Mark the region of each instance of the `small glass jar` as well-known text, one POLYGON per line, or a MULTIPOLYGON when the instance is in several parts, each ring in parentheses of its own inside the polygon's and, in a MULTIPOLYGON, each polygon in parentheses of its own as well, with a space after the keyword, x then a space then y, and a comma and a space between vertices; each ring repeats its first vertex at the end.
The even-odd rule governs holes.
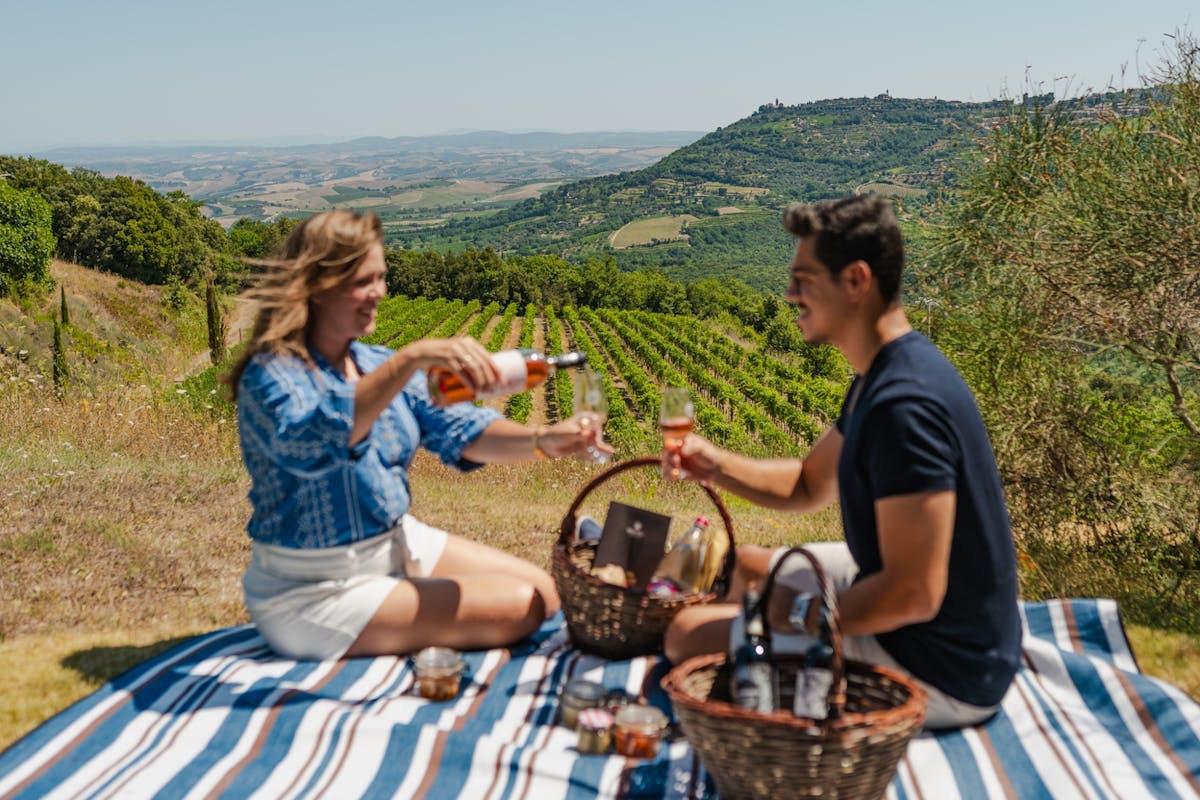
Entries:
POLYGON ((601 705, 608 710, 615 716, 622 707, 637 702, 637 698, 621 688, 617 688, 607 692, 601 705))
POLYGON ((428 647, 418 652, 414 660, 414 667, 418 693, 428 700, 443 701, 452 699, 458 695, 465 664, 458 652, 450 648, 440 647, 428 647))
POLYGON ((603 708, 594 707, 580 710, 577 722, 578 740, 577 749, 582 754, 604 754, 609 751, 612 741, 613 716, 603 708))
POLYGON ((657 756, 660 743, 664 735, 667 724, 666 715, 658 708, 644 704, 631 704, 621 708, 615 716, 614 729, 615 745, 617 753, 631 758, 652 759, 657 756))
POLYGON ((561 708, 561 721, 564 726, 574 729, 577 725, 577 720, 579 712, 585 709, 601 706, 605 695, 605 689, 601 684, 580 678, 569 682, 564 688, 560 702, 561 708))

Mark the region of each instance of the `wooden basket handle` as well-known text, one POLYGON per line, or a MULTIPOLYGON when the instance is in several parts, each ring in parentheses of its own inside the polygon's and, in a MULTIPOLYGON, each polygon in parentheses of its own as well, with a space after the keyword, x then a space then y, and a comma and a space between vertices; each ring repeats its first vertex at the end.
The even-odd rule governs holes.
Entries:
POLYGON ((809 561, 817 580, 821 596, 820 600, 828 623, 830 643, 833 652, 831 668, 832 680, 827 700, 829 710, 828 721, 842 717, 845 705, 845 668, 840 620, 835 592, 818 559, 808 550, 802 546, 795 546, 788 549, 778 560, 768 576, 759 602, 762 608, 761 616, 766 634, 770 636, 769 617, 766 612, 770 595, 774 589, 778 573, 787 559, 796 554, 802 555, 809 561))

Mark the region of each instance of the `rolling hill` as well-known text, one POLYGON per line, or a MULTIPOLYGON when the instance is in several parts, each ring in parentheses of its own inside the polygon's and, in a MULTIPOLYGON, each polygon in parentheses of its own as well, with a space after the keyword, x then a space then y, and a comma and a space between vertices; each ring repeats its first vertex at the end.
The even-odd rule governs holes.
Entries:
POLYGON ((1003 102, 971 103, 932 99, 901 99, 883 95, 873 98, 824 100, 791 107, 772 103, 673 152, 654 165, 638 170, 574 181, 491 214, 457 217, 445 223, 391 230, 391 242, 412 249, 494 248, 504 253, 527 254, 551 252, 572 259, 611 255, 623 269, 657 267, 678 280, 720 275, 739 278, 764 291, 778 291, 792 243, 779 224, 780 213, 788 204, 866 191, 888 194, 916 207, 955 183, 960 154, 971 147, 972 137, 1007 106, 1003 102))

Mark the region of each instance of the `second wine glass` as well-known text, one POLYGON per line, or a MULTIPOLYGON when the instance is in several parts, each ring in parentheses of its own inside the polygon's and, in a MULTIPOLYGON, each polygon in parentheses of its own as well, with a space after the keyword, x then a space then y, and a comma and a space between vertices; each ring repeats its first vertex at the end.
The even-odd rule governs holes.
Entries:
POLYGON ((686 476, 686 472, 678 464, 678 454, 688 433, 693 429, 695 414, 690 388, 685 387, 666 387, 663 391, 659 420, 659 424, 663 439, 664 449, 670 453, 675 462, 672 466, 664 462, 663 477, 672 480, 678 480, 686 476))
POLYGON ((590 442, 587 449, 587 455, 593 462, 604 463, 609 459, 608 454, 599 449, 596 444, 600 437, 608 412, 608 403, 602 376, 589 367, 581 370, 577 373, 574 386, 574 413, 583 415, 580 420, 581 427, 590 435, 590 442))

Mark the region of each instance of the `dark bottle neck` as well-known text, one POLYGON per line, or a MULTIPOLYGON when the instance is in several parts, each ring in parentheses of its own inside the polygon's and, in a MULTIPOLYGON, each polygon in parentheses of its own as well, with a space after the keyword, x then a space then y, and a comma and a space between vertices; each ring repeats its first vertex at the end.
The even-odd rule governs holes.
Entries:
POLYGON ((587 363, 587 355, 581 351, 571 351, 563 354, 548 356, 546 359, 548 365, 556 369, 578 366, 587 363))

